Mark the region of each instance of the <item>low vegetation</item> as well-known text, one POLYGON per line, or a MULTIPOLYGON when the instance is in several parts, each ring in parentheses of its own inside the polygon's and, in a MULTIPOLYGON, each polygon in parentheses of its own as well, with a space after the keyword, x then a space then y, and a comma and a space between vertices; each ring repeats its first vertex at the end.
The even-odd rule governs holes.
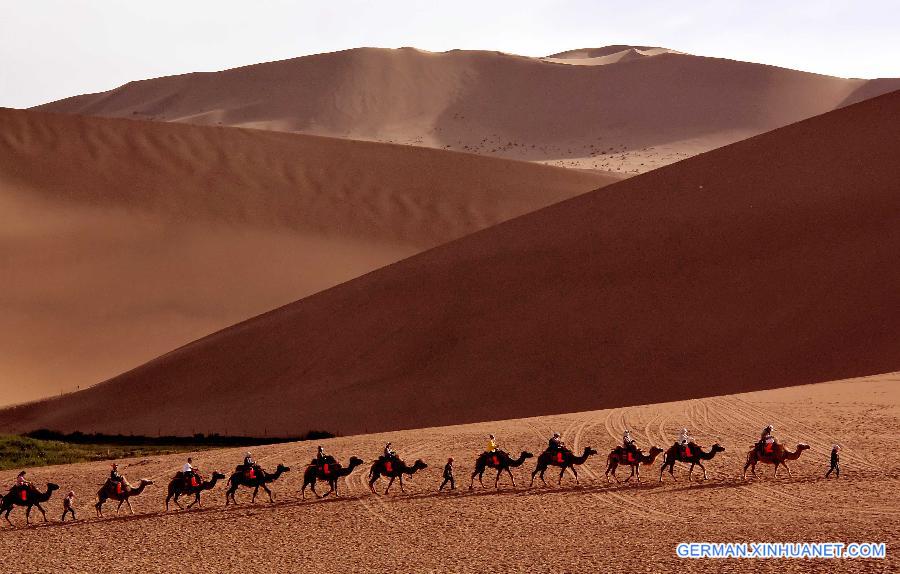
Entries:
POLYGON ((326 431, 312 431, 300 437, 268 438, 210 435, 150 437, 137 435, 113 435, 74 433, 67 434, 43 429, 24 435, 0 435, 0 470, 5 470, 52 465, 147 456, 230 447, 269 444, 334 437, 326 431))

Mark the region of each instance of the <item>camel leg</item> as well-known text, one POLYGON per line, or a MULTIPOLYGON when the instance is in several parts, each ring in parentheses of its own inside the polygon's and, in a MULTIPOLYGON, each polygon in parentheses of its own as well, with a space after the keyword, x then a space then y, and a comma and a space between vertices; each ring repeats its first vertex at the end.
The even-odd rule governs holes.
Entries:
POLYGON ((12 506, 11 506, 5 510, 4 516, 5 520, 15 529, 15 525, 9 520, 9 515, 12 509, 12 506))
POLYGON ((641 482, 640 475, 640 465, 636 465, 634 468, 635 472, 636 481, 639 483, 641 482))
POLYGON ((779 466, 780 463, 776 462, 774 471, 773 478, 777 478, 777 474, 779 466))
POLYGON ((691 465, 689 469, 688 478, 689 482, 692 481, 692 473, 695 466, 694 462, 693 464, 692 462, 691 465))
POLYGON ((703 480, 707 480, 708 478, 706 469, 702 462, 698 462, 697 464, 703 471, 703 480))
POLYGON ((566 468, 567 467, 563 467, 558 478, 558 485, 561 485, 561 481, 564 475, 566 468))
POLYGON ((390 477, 390 478, 389 482, 385 491, 385 494, 387 494, 389 490, 395 479, 395 477, 390 477))
POLYGON ((374 487, 375 482, 377 481, 380 475, 377 474, 373 474, 370 479, 369 484, 370 489, 372 493, 377 495, 377 493, 374 487))
POLYGON ((227 490, 225 495, 226 499, 225 506, 228 507, 230 501, 235 504, 236 504, 235 496, 236 486, 233 486, 227 490))
POLYGON ((403 482, 403 476, 402 472, 399 476, 399 482, 402 494, 403 493, 405 493, 403 482))
POLYGON ((131 499, 127 498, 125 500, 127 506, 129 510, 131 515, 134 515, 134 513, 131 503, 130 505, 130 500, 131 499))
POLYGON ((511 472, 509 468, 506 468, 506 471, 511 479, 512 485, 515 489, 516 485, 514 477, 511 472))
POLYGON ((258 484, 254 489, 251 500, 251 503, 255 503, 255 499, 258 493, 259 488, 258 484))
POLYGON ((44 523, 45 522, 47 522, 46 513, 45 511, 40 504, 41 503, 36 503, 36 505, 35 505, 42 514, 44 523))
POLYGON ((183 510, 185 508, 179 503, 179 498, 181 494, 180 492, 176 492, 174 496, 174 502, 179 508, 183 510))
POLYGON ((272 491, 269 489, 265 483, 264 483, 260 485, 267 494, 271 503, 274 503, 274 499, 272 491))
POLYGON ((789 478, 792 478, 792 474, 789 467, 786 462, 785 462, 780 463, 784 466, 787 471, 789 475, 789 478))
POLYGON ((499 489, 499 481, 502 471, 502 469, 498 469, 497 472, 497 474, 495 478, 495 489, 499 489))
POLYGON ((120 500, 118 505, 116 509, 116 513, 117 515, 119 514, 119 510, 124 501, 124 499, 122 500, 120 500))
POLYGON ((315 486, 316 482, 315 479, 312 484, 310 486, 311 490, 316 497, 317 498, 321 498, 321 497, 316 490, 315 486))
POLYGON ((30 513, 32 508, 31 506, 27 506, 26 509, 26 525, 30 524, 30 513))
POLYGON ((194 501, 188 504, 187 509, 189 509, 195 504, 201 503, 200 502, 200 494, 198 491, 196 494, 195 492, 195 497, 194 501))
POLYGON ((575 467, 573 466, 572 465, 571 470, 574 476, 576 484, 579 484, 579 480, 577 471, 575 467))
POLYGON ((630 465, 630 473, 628 477, 624 480, 625 483, 629 482, 631 478, 633 478, 635 473, 634 466, 630 465))

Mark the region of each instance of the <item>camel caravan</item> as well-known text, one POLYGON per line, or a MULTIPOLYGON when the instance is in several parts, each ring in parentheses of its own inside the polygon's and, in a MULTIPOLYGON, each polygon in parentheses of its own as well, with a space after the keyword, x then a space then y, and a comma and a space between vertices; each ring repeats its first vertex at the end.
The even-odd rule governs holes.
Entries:
MULTIPOLYGON (((168 483, 164 510, 169 511, 171 502, 183 511, 202 504, 201 497, 204 492, 213 490, 220 481, 226 481, 225 506, 238 503, 235 496, 241 486, 252 490, 251 503, 255 501, 261 487, 271 502, 275 503, 275 494, 270 487, 291 469, 280 463, 271 472, 265 469, 248 453, 230 476, 214 470, 206 479, 190 458, 168 483), (185 507, 178 501, 182 496, 193 500, 185 507)), ((704 480, 708 479, 706 466, 717 454, 725 451, 725 447, 716 442, 705 451, 683 428, 678 438, 667 450, 652 445, 646 453, 638 447, 629 430, 624 431, 622 444, 609 451, 605 475, 607 483, 613 478, 618 484, 617 468, 624 467, 631 471, 624 481, 641 481, 640 468, 652 465, 662 455, 658 481, 662 482, 666 470, 674 481, 676 461, 689 466, 687 477, 692 480, 694 468, 699 466, 704 480)), ((339 479, 348 476, 366 462, 354 455, 343 465, 319 446, 315 457, 306 466, 300 491, 305 500, 307 487, 318 498, 339 495, 339 479), (317 483, 324 483, 329 489, 321 495, 316 489, 317 483)), ((544 451, 538 456, 531 477, 530 487, 538 477, 546 487, 545 472, 551 467, 560 469, 556 484, 561 485, 567 469, 579 485, 578 468, 599 452, 588 446, 579 454, 566 447, 559 433, 553 433, 544 451)), ((775 478, 781 466, 792 476, 788 461, 796 460, 811 446, 801 443, 792 451, 775 439, 773 426, 768 425, 748 452, 741 476, 745 479, 748 468, 755 478, 757 464, 773 465, 775 478)), ((502 476, 506 474, 515 488, 516 484, 512 469, 520 467, 535 455, 524 450, 515 458, 498 446, 495 436, 490 434, 486 450, 476 458, 468 489, 473 490, 475 479, 484 488, 483 475, 489 469, 496 471, 493 488, 499 489, 502 476)), ((25 478, 25 471, 21 471, 9 492, 0 499, 0 512, 12 527, 9 515, 16 506, 25 507, 26 524, 30 524, 31 511, 35 507, 41 512, 44 522, 48 521, 43 504, 47 504, 58 485, 49 482, 43 492, 25 478)), ((419 458, 410 465, 402 460, 388 443, 379 457, 371 464, 367 478, 371 493, 378 495, 375 485, 382 478, 388 479, 384 494, 388 494, 396 479, 404 493, 404 476, 409 478, 429 466, 419 458)), ((98 491, 95 507, 97 517, 103 517, 102 508, 107 500, 117 501, 116 515, 124 503, 134 515, 130 499, 140 495, 155 481, 141 478, 134 486, 120 473, 118 464, 113 464, 110 474, 98 491)), ((439 493, 449 484, 454 491, 453 459, 449 458, 444 468, 439 493)), ((63 522, 69 514, 75 520, 75 492, 69 491, 63 501, 63 522)), ((833 445, 827 478, 834 472, 839 477, 839 445, 833 445)))

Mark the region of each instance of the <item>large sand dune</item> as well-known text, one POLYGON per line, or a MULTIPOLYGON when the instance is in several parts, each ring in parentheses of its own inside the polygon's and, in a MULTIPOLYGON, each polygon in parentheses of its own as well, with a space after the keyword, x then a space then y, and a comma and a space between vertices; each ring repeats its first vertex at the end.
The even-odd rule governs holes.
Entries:
MULTIPOLYGON (((266 469, 283 462, 293 469, 275 484, 276 503, 249 504, 250 492, 244 488, 237 495, 240 506, 223 509, 224 485, 204 495, 203 508, 164 514, 165 487, 187 454, 119 461, 129 480, 148 478, 157 482, 132 502, 138 515, 115 518, 109 502, 104 520, 93 518, 94 494, 110 468, 103 462, 32 469, 27 473, 38 485, 53 480, 65 490, 75 488, 81 522, 0 530, 0 547, 7 572, 107 571, 146 573, 207 570, 224 573, 307 571, 338 573, 361 571, 435 572, 678 572, 687 568, 692 572, 896 572, 898 567, 900 459, 889 454, 900 448, 900 376, 894 375, 627 408, 334 439, 321 443, 343 462, 353 455, 370 461, 389 440, 407 461, 421 458, 431 466, 405 482, 405 495, 394 485, 389 496, 373 496, 364 485, 368 463, 340 482, 343 498, 322 501, 298 496, 302 473, 318 443, 292 443, 252 449, 266 469), (562 486, 527 488, 534 459, 514 471, 518 489, 504 476, 500 490, 467 490, 474 457, 484 448, 487 433, 496 433, 502 447, 517 454, 522 450, 539 452, 554 429, 577 451, 589 446, 601 452, 579 469, 580 487, 567 474, 562 486), (657 482, 659 463, 641 469, 644 485, 605 483, 605 456, 629 427, 641 447, 668 446, 684 425, 706 449, 717 440, 727 449, 708 462, 709 481, 687 483, 685 466, 676 467, 678 481, 657 482), (678 542, 887 542, 887 560, 710 560, 682 561, 674 553, 678 542), (760 480, 740 480, 744 458, 763 425, 772 423, 785 444, 808 443, 812 448, 791 464, 792 479, 783 470, 773 480, 771 467, 760 467, 760 480), (437 494, 442 466, 448 456, 456 458, 457 492, 437 494), (843 444, 841 479, 823 479, 832 442, 843 444)), ((244 455, 240 449, 193 453, 194 461, 205 471, 232 469, 244 455)), ((61 495, 57 492, 46 507, 52 521, 61 515, 61 495)), ((18 525, 25 523, 21 508, 10 517, 18 525)), ((0 479, 11 483, 16 473, 8 470, 0 479)), ((493 473, 487 472, 485 483, 493 487, 493 473)))
POLYGON ((33 399, 96 383, 204 335, 439 244, 618 179, 611 176, 435 150, 273 132, 79 117, 30 111, 0 110, 0 347, 0 404, 33 399))
POLYGON ((50 111, 219 125, 233 125, 453 149, 576 167, 639 173, 831 110, 847 102, 900 88, 900 79, 874 81, 837 78, 751 63, 695 56, 652 47, 610 46, 559 53, 544 59, 481 51, 426 52, 410 48, 395 50, 364 48, 267 63, 212 73, 197 73, 132 82, 108 92, 73 97, 39 107, 50 111))
POLYGON ((807 383, 899 368, 900 288, 898 197, 900 134, 896 129, 900 92, 894 92, 633 178, 476 233, 212 335, 82 393, 0 413, 0 429, 21 431, 44 427, 66 430, 149 433, 230 432, 285 434, 323 428, 344 434, 465 422, 655 402, 807 383))

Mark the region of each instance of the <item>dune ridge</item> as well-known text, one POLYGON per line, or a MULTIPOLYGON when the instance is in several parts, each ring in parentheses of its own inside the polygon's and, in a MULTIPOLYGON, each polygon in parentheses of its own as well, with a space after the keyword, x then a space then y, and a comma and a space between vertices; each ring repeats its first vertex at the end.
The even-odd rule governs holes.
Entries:
POLYGON ((215 125, 230 125, 458 150, 569 167, 640 173, 837 108, 853 97, 871 97, 900 87, 900 79, 873 81, 830 77, 752 63, 695 56, 647 46, 610 46, 559 53, 543 59, 486 51, 455 50, 437 53, 408 48, 394 49, 361 48, 254 65, 211 73, 196 73, 131 82, 108 92, 78 96, 39 106, 38 110, 215 125))
POLYGON ((319 428, 346 434, 548 414, 742 392, 899 370, 900 355, 895 336, 900 327, 898 195, 900 136, 893 127, 900 107, 900 92, 893 92, 638 176, 475 233, 214 334, 95 387, 67 397, 0 412, 0 428, 7 431, 46 427, 62 430, 180 434, 191 430, 287 433, 319 428), (143 404, 142 412, 111 421, 104 413, 121 412, 131 403, 143 404), (203 400, 185 404, 178 400, 186 387, 203 400))
POLYGON ((29 400, 94 384, 204 335, 452 239, 619 179, 596 172, 588 173, 437 150, 253 130, 75 116, 33 111, 0 110, 0 317, 0 380, 4 389, 0 405, 29 400))

